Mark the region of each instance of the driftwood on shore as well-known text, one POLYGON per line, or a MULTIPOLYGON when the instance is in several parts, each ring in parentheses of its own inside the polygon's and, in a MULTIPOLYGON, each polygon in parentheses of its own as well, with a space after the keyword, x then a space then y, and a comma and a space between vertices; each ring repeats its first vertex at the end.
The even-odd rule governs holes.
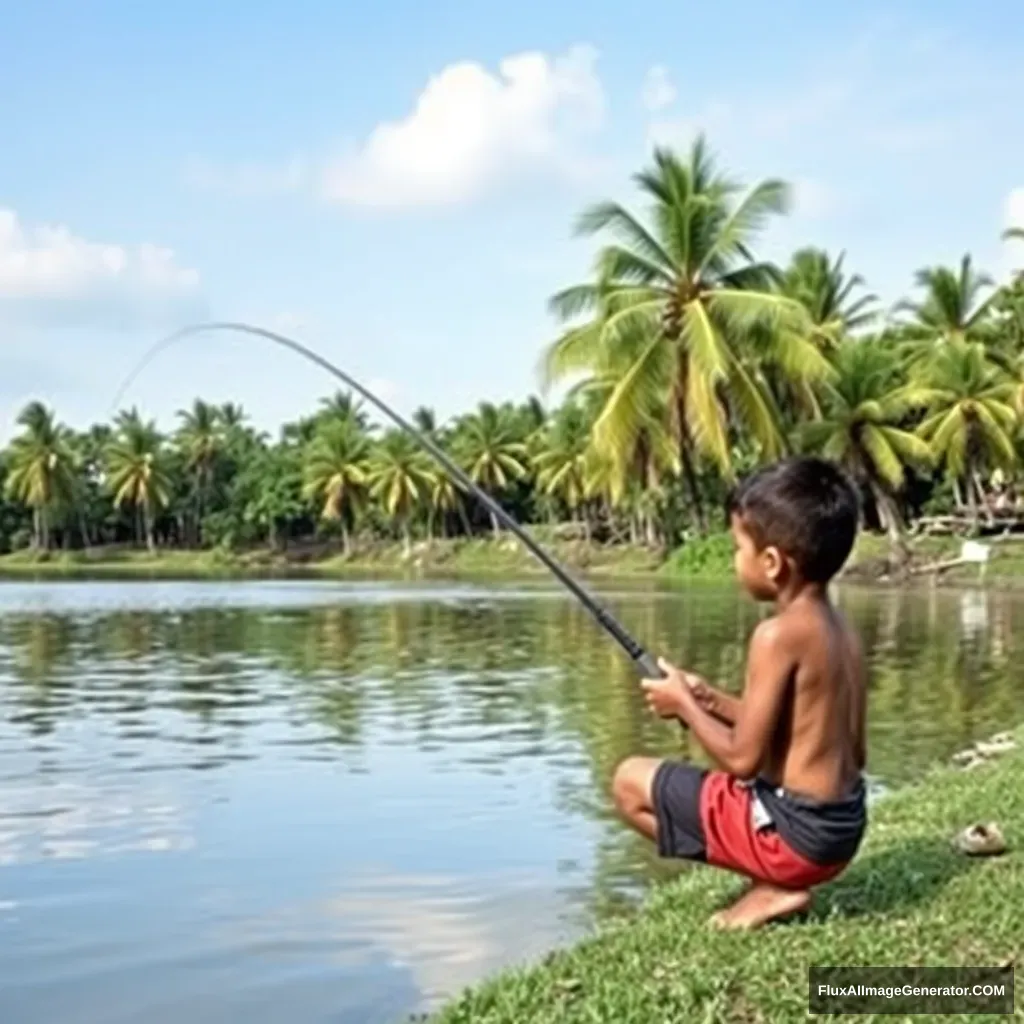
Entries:
POLYGON ((1024 534, 1024 510, 1007 508, 1005 509, 986 509, 976 516, 965 513, 957 513, 922 517, 916 522, 913 534, 920 536, 944 536, 974 534, 986 536, 1008 534, 1024 534))

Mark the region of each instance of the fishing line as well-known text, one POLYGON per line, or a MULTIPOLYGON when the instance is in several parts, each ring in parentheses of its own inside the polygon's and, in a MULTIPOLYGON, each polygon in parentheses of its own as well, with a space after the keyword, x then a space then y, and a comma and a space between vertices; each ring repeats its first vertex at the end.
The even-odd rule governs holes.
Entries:
POLYGON ((448 471, 463 489, 477 498, 555 577, 582 605, 627 654, 641 677, 655 679, 665 676, 656 661, 599 602, 529 535, 509 513, 466 474, 439 446, 409 423, 369 390, 322 356, 297 341, 267 329, 238 322, 211 322, 189 326, 177 331, 157 342, 143 357, 118 390, 112 404, 113 411, 119 409, 125 392, 153 358, 167 347, 189 336, 208 331, 235 331, 263 338, 289 349, 310 360, 355 391, 408 434, 448 471))

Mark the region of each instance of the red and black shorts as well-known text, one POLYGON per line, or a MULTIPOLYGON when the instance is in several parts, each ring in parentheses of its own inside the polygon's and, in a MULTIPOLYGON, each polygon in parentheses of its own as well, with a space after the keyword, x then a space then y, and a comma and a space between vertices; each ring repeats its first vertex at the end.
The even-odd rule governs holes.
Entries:
POLYGON ((653 804, 658 826, 657 845, 660 856, 693 860, 732 870, 755 880, 795 889, 805 889, 832 880, 847 866, 848 859, 833 863, 818 863, 799 852, 785 841, 773 825, 758 825, 755 821, 753 791, 746 783, 726 772, 702 769, 686 763, 664 761, 657 770, 652 783, 653 804))

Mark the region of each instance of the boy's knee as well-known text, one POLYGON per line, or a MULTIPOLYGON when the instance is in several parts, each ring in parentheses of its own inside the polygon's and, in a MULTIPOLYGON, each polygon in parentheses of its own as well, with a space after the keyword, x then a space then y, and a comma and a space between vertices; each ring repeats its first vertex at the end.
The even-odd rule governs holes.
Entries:
POLYGON ((649 790, 647 758, 631 757, 621 762, 616 769, 612 781, 612 792, 616 805, 620 811, 627 811, 649 803, 649 790))

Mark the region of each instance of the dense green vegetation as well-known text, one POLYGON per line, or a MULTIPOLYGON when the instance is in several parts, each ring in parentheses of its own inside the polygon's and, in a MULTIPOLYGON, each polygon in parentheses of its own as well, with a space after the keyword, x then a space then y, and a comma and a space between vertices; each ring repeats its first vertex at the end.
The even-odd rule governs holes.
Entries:
MULTIPOLYGON (((997 285, 965 256, 958 267, 928 267, 917 274, 914 295, 886 313, 839 257, 807 247, 780 268, 753 255, 760 229, 788 209, 789 186, 773 179, 746 189, 719 170, 702 140, 683 156, 660 149, 636 179, 644 211, 605 201, 585 211, 577 227, 600 238, 592 279, 559 292, 550 303, 563 328, 543 358, 545 382, 572 385, 560 406, 547 410, 538 399, 481 407, 441 425, 427 408, 416 412, 417 424, 443 442, 472 476, 525 522, 574 524, 580 535, 605 544, 630 542, 665 551, 716 525, 713 512, 734 475, 791 450, 817 451, 844 462, 864 490, 866 523, 900 542, 909 520, 925 510, 956 506, 977 519, 995 487, 1011 483, 1024 455, 1024 273, 997 285)), ((376 425, 349 395, 337 394, 273 439, 254 431, 237 405, 216 407, 197 399, 169 435, 134 409, 82 432, 69 429, 43 403, 33 402, 17 416, 18 434, 0 458, 0 551, 76 549, 115 545, 161 548, 276 548, 323 542, 347 555, 368 538, 392 538, 408 551, 415 539, 497 533, 499 526, 407 437, 376 425)))

